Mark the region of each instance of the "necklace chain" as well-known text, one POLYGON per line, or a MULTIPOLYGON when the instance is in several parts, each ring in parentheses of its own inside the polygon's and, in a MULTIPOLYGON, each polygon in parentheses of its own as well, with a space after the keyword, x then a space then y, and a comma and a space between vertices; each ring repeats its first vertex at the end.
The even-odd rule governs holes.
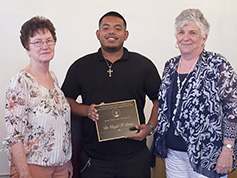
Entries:
POLYGON ((177 84, 178 90, 176 97, 176 101, 175 108, 173 114, 172 120, 173 122, 177 111, 177 108, 181 98, 181 92, 183 88, 184 84, 185 84, 188 77, 191 72, 196 64, 198 60, 198 57, 196 60, 189 71, 187 75, 181 83, 180 78, 180 76, 179 78, 180 72, 181 58, 178 66, 177 84))
POLYGON ((107 72, 109 75, 109 77, 112 77, 112 71, 113 73, 112 67, 113 63, 112 62, 110 66, 108 62, 106 59, 104 59, 109 69, 108 68, 107 72))

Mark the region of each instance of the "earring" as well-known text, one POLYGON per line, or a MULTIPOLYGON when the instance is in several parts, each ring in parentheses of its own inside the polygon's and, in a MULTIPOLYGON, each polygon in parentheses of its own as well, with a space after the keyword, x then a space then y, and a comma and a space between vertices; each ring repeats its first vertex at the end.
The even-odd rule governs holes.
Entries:
POLYGON ((179 49, 178 44, 176 42, 175 48, 179 49))

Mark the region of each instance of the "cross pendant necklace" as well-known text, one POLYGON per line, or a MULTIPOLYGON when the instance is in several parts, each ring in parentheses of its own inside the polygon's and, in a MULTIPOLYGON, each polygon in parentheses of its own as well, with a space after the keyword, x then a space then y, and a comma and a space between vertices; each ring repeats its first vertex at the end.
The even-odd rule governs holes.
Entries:
POLYGON ((177 73, 178 71, 177 79, 177 83, 178 91, 176 97, 176 101, 175 108, 173 112, 173 115, 172 120, 173 122, 177 111, 177 108, 179 104, 181 97, 181 92, 184 85, 185 84, 188 77, 194 67, 197 62, 198 59, 198 57, 189 71, 187 75, 183 81, 181 83, 179 75, 180 73, 180 68, 181 58, 178 66, 178 68, 177 73))
POLYGON ((109 65, 109 70, 107 70, 107 73, 109 73, 109 77, 113 76, 112 75, 113 70, 111 69, 112 65, 110 67, 109 65))
POLYGON ((107 72, 109 75, 109 77, 112 77, 112 71, 113 73, 112 67, 112 65, 113 64, 109 65, 107 60, 105 58, 105 61, 109 69, 108 68, 107 72))

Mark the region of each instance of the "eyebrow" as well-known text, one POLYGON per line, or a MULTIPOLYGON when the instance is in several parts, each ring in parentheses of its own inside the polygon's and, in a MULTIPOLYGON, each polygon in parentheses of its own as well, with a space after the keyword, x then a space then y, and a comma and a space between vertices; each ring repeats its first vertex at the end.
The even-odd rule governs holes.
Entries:
MULTIPOLYGON (((195 29, 190 29, 192 30, 187 30, 190 31, 199 31, 195 29)), ((186 31, 182 29, 178 29, 180 30, 176 30, 179 31, 186 31)))
MULTIPOLYGON (((36 38, 33 40, 37 40, 37 41, 41 40, 42 42, 42 39, 40 38, 36 38)), ((48 37, 47 39, 46 37, 46 40, 53 39, 52 37, 48 37)))
MULTIPOLYGON (((115 27, 122 27, 122 25, 118 24, 116 24, 115 27)), ((108 24, 103 24, 102 27, 107 26, 112 26, 108 24)))

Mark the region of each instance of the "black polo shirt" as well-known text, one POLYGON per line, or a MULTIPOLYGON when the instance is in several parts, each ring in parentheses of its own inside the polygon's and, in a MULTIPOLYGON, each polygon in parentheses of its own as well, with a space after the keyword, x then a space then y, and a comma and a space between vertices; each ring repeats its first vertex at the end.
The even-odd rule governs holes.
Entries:
MULTIPOLYGON (((103 57, 100 49, 95 53, 87 55, 77 60, 70 66, 63 84, 62 89, 66 96, 76 100, 79 95, 81 96, 83 104, 89 105, 93 103, 98 104, 102 102, 106 103, 134 99, 136 100, 141 124, 145 123, 145 118, 143 110, 145 103, 145 96, 147 95, 151 101, 157 100, 157 95, 161 81, 157 70, 154 64, 147 58, 137 53, 130 52, 124 47, 124 53, 121 59, 112 64, 112 67, 113 72, 110 78, 107 72, 108 66, 103 57)), ((83 148, 89 156, 96 159, 112 161, 129 159, 137 154, 146 144, 146 140, 140 141, 136 141, 128 139, 120 139, 102 142, 98 142, 95 123, 86 117, 83 120, 83 148)), ((110 65, 111 63, 107 61, 110 65)))

